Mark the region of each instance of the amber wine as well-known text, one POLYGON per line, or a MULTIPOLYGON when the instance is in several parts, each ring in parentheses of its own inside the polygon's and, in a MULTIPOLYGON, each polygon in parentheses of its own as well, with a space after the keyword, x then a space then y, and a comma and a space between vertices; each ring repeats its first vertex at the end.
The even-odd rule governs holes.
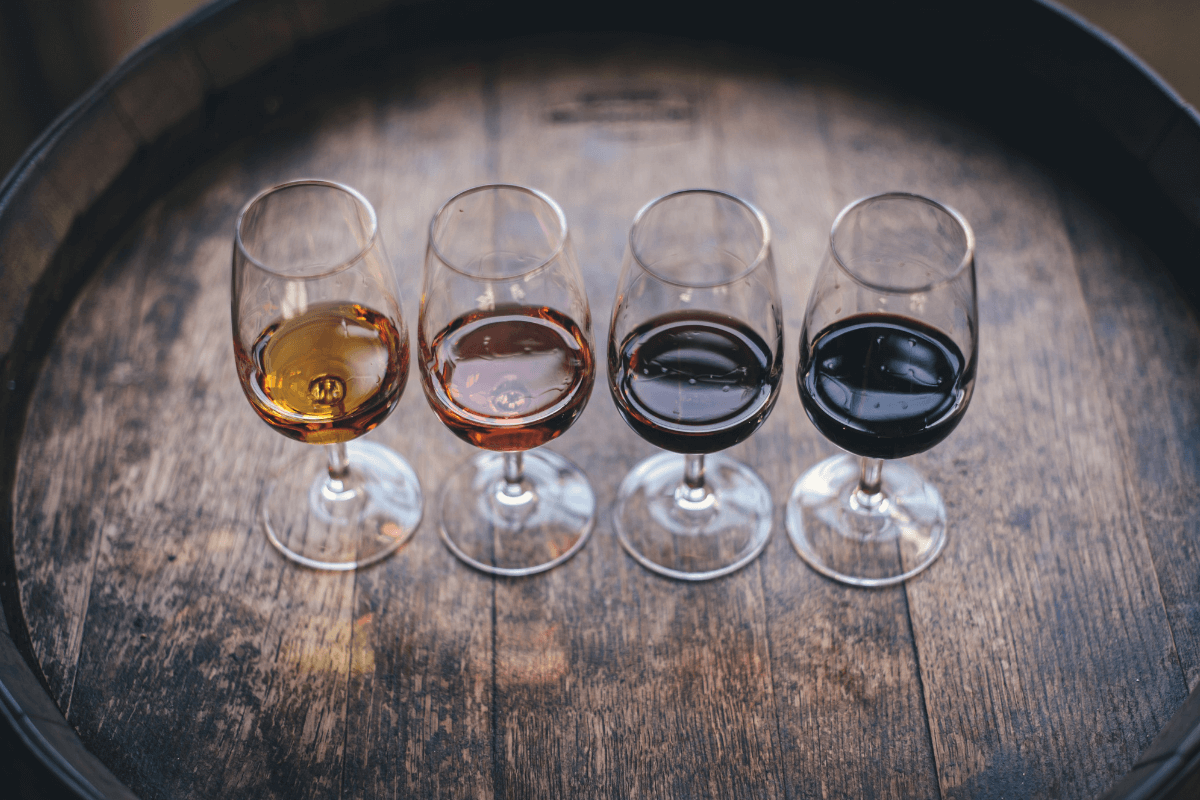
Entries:
POLYGON ((398 332, 388 317, 357 304, 336 303, 311 306, 304 314, 272 323, 259 336, 248 354, 238 347, 237 359, 242 387, 255 410, 267 423, 286 435, 308 443, 327 444, 354 439, 378 425, 398 402, 407 379, 409 359, 407 337, 398 332))
POLYGON ((477 446, 496 451, 517 451, 531 449, 556 438, 572 424, 586 405, 594 380, 594 358, 589 338, 575 321, 551 308, 509 305, 486 311, 474 311, 456 319, 422 347, 424 388, 433 409, 454 434, 477 446))

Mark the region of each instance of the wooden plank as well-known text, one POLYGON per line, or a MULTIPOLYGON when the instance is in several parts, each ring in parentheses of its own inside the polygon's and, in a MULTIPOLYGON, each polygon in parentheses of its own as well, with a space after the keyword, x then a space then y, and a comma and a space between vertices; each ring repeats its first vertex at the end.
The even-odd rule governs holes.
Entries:
POLYGON ((735 191, 757 203, 767 214, 775 232, 774 249, 780 284, 785 292, 787 367, 782 397, 762 430, 745 444, 742 457, 767 479, 779 510, 774 540, 761 563, 786 785, 790 796, 900 798, 939 797, 905 590, 857 591, 820 577, 797 557, 786 535, 781 509, 797 477, 812 464, 836 451, 813 428, 801 407, 795 381, 798 342, 808 295, 828 242, 829 227, 839 208, 827 166, 828 151, 818 97, 826 82, 818 68, 796 65, 790 70, 741 63, 742 74, 721 80, 717 94, 724 161, 735 191))
POLYGON ((111 463, 118 429, 125 420, 114 412, 113 402, 136 371, 125 355, 134 348, 135 330, 112 323, 111 308, 136 308, 142 284, 136 276, 121 271, 122 262, 110 262, 97 280, 108 291, 84 293, 69 316, 72 336, 60 338, 47 360, 54 367, 43 371, 32 394, 14 490, 14 557, 22 603, 34 649, 55 700, 64 713, 69 709, 87 606, 107 503, 105 499, 113 478, 111 463))
POLYGON ((861 87, 826 95, 833 168, 844 199, 896 187, 930 194, 960 209, 976 228, 980 285, 980 376, 972 406, 956 434, 929 453, 914 459, 941 488, 949 509, 950 539, 941 561, 907 586, 942 796, 996 795, 1080 797, 1095 795, 1125 771, 1186 695, 1136 502, 1130 497, 1103 362, 1097 351, 1055 192, 1045 177, 966 125, 861 87))
MULTIPOLYGON (((619 420, 600 373, 596 392, 579 423, 548 447, 586 466, 601 511, 592 540, 573 560, 540 577, 496 583, 496 617, 497 795, 503 797, 784 797, 761 582, 756 564, 723 579, 689 586, 652 575, 623 553, 613 532, 609 512, 619 480, 642 458, 654 452, 619 420)), ((598 342, 598 363, 604 365, 604 339, 629 225, 638 207, 669 190, 718 184, 719 147, 711 102, 714 71, 694 54, 655 40, 589 53, 586 44, 570 53, 514 55, 502 63, 496 86, 497 177, 540 187, 564 205, 585 276, 598 342), (657 97, 637 114, 628 113, 629 98, 657 97)))
POLYGON ((0 271, 5 277, 5 292, 0 301, 0 352, 8 354, 18 334, 18 326, 36 284, 40 280, 74 219, 74 212, 51 182, 43 179, 49 171, 49 166, 44 160, 31 166, 24 175, 27 179, 16 186, 0 205, 3 221, 0 225, 0 271))
POLYGON ((422 263, 429 222, 436 208, 458 191, 486 180, 483 70, 474 60, 426 53, 396 71, 398 80, 362 110, 364 125, 339 126, 321 144, 327 159, 340 164, 333 174, 351 174, 377 206, 386 243, 400 280, 414 357, 405 394, 392 416, 372 436, 408 458, 421 478, 425 494, 426 516, 414 539, 397 555, 357 577, 342 797, 492 797, 492 582, 463 566, 446 550, 437 534, 435 507, 438 487, 450 468, 471 451, 433 418, 420 386, 415 343, 422 263))
POLYGON ((232 795, 271 798, 321 798, 335 794, 341 781, 352 621, 353 574, 322 574, 293 568, 272 551, 251 521, 221 519, 196 509, 182 513, 162 510, 140 519, 114 516, 106 526, 87 618, 87 629, 69 721, 76 727, 86 746, 139 795, 201 798, 232 795))
MULTIPOLYGON (((32 743, 37 749, 55 760, 54 773, 65 778, 68 783, 81 788, 87 787, 103 792, 103 796, 112 800, 133 800, 133 796, 94 755, 86 751, 46 693, 26 667, 24 660, 9 638, 5 622, 0 616, 0 679, 3 686, 3 695, 0 699, 0 713, 9 718, 1 722, 0 734, 7 743, 18 744, 22 738, 32 743), (8 729, 7 720, 14 724, 8 729)), ((6 750, 0 763, 5 765, 6 791, 21 791, 25 779, 50 773, 30 754, 6 750)))
POLYGON ((1115 222, 1090 209, 1083 198, 1064 190, 1067 229, 1113 407, 1113 428, 1118 433, 1132 496, 1145 518, 1149 545, 1177 650, 1191 690, 1200 684, 1200 601, 1195 590, 1200 584, 1200 551, 1194 537, 1200 526, 1200 356, 1197 346, 1200 336, 1196 316, 1159 261, 1115 222))
MULTIPOLYGON (((87 744, 139 793, 153 791, 181 797, 209 797, 228 793, 268 797, 324 796, 340 781, 354 578, 322 576, 294 570, 269 548, 258 527, 255 505, 261 479, 297 454, 249 412, 235 377, 228 341, 228 257, 233 216, 248 192, 237 183, 256 180, 233 163, 181 187, 157 216, 143 221, 141 245, 124 267, 146 282, 134 314, 135 345, 119 355, 114 374, 126 373, 127 384, 110 387, 108 404, 119 427, 112 433, 111 482, 105 493, 115 511, 106 524, 90 600, 76 694, 68 716, 87 744), (111 691, 123 700, 114 707, 111 691)), ((274 149, 287 152, 288 137, 275 137, 274 149)), ((292 139, 293 154, 308 142, 292 139)))
MULTIPOLYGON (((86 608, 72 608, 71 625, 84 625, 67 716, 87 745, 136 791, 191 798, 239 794, 267 797, 327 796, 341 781, 353 608, 354 576, 325 576, 291 568, 271 549, 257 526, 257 497, 263 478, 306 449, 273 433, 253 415, 241 394, 233 368, 228 323, 229 252, 234 214, 250 192, 309 157, 313 136, 298 133, 281 134, 192 177, 147 215, 80 304, 97 323, 72 329, 90 372, 47 404, 35 403, 30 416, 30 449, 41 438, 68 467, 25 455, 22 487, 49 486, 39 494, 18 487, 19 502, 66 515, 63 536, 95 536, 90 586, 81 570, 77 581, 88 594, 86 608), (59 472, 83 476, 65 488, 59 472), (87 525, 73 525, 71 514, 84 514, 87 525), (114 317, 114 308, 126 310, 127 322, 114 317), (238 162, 258 164, 249 175, 238 162)), ((69 359, 51 357, 42 380, 77 379, 69 359)), ((35 641, 58 623, 51 616, 31 624, 35 641)))

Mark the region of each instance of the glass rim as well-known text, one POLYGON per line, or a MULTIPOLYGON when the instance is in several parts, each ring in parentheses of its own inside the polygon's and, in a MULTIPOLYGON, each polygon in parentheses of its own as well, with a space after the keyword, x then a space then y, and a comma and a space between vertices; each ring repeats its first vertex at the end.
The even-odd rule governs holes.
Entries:
POLYGON ((670 192, 652 200, 642 207, 635 216, 627 237, 629 251, 634 261, 645 271, 661 282, 684 288, 712 288, 727 285, 746 277, 757 269, 767 258, 770 251, 771 239, 771 229, 763 212, 750 202, 728 192, 714 189, 690 188, 670 192), (634 243, 634 235, 646 214, 657 205, 675 197, 692 194, 708 194, 728 199, 749 211, 759 224, 761 229, 761 245, 755 257, 743 271, 729 278, 710 282, 688 282, 666 277, 647 265, 640 256, 634 243))
POLYGON ((858 284, 872 290, 892 294, 908 294, 928 291, 957 279, 974 260, 976 243, 974 231, 963 215, 952 207, 931 198, 911 192, 890 191, 861 197, 845 206, 838 214, 831 227, 829 235, 829 248, 835 262, 841 271, 858 284), (909 287, 890 286, 869 281, 857 274, 844 262, 835 245, 835 238, 840 226, 849 213, 868 203, 883 199, 904 199, 922 202, 939 210, 951 217, 960 227, 965 235, 966 245, 963 255, 955 269, 945 276, 926 284, 909 287))
POLYGON ((562 254, 567 245, 568 235, 568 227, 565 213, 558 203, 546 193, 534 188, 518 184, 506 183, 490 183, 474 186, 457 193, 441 204, 431 219, 428 234, 428 245, 440 262, 455 273, 473 280, 500 281, 523 279, 545 268, 562 254), (526 270, 502 277, 489 277, 470 272, 450 260, 437 245, 434 234, 438 222, 449 207, 460 198, 483 191, 496 189, 513 190, 534 196, 549 206, 554 213, 559 223, 558 238, 552 251, 548 256, 526 270))
POLYGON ((379 237, 379 228, 377 215, 373 206, 360 192, 345 184, 332 180, 312 178, 303 178, 287 181, 267 187, 249 200, 242 208, 238 214, 235 227, 235 243, 238 250, 245 259, 267 273, 291 280, 313 280, 325 278, 344 271, 363 259, 374 246, 379 237), (296 186, 317 186, 336 190, 350 196, 361 208, 366 210, 370 225, 367 243, 352 256, 321 272, 308 275, 293 275, 283 272, 264 263, 250 254, 245 246, 242 236, 243 218, 258 203, 270 195, 296 186))

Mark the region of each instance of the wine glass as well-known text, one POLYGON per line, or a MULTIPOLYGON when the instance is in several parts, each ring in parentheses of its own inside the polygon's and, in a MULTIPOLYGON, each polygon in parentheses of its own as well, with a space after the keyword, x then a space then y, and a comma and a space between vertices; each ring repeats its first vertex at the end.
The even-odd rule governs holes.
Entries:
POLYGON ((288 559, 317 570, 351 570, 376 562, 395 551, 414 532, 422 516, 422 494, 416 474, 402 458, 384 446, 356 439, 377 426, 397 404, 408 377, 409 349, 396 280, 380 237, 375 210, 359 192, 329 180, 297 180, 271 187, 251 200, 237 218, 232 270, 232 326, 236 364, 243 391, 258 415, 278 432, 302 442, 325 445, 325 469, 319 456, 292 456, 289 464, 267 482, 261 500, 261 516, 269 541, 288 559))
POLYGON ((827 250, 808 303, 800 344, 798 386, 806 413, 824 437, 851 454, 834 455, 810 468, 796 481, 785 510, 788 532, 800 556, 819 573, 848 584, 877 588, 902 582, 922 571, 938 557, 946 541, 946 510, 938 490, 910 465, 894 460, 927 450, 946 438, 960 421, 971 399, 976 372, 978 319, 973 232, 959 212, 933 200, 909 193, 889 193, 860 199, 843 209, 833 224, 827 250))
POLYGON ((440 533, 447 547, 463 562, 490 574, 521 576, 545 571, 566 561, 583 547, 594 525, 596 499, 583 471, 561 455, 537 448, 562 434, 581 415, 593 387, 595 369, 590 310, 562 209, 545 194, 527 187, 497 184, 468 189, 444 203, 432 220, 424 268, 419 330, 422 384, 432 409, 456 436, 489 452, 476 455, 448 474, 440 499, 440 533))
POLYGON ((765 421, 777 398, 783 366, 782 314, 766 219, 760 211, 737 197, 714 190, 686 190, 662 196, 639 211, 631 228, 611 322, 608 349, 609 386, 619 412, 632 429, 650 443, 672 452, 655 455, 638 464, 620 485, 613 521, 620 541, 628 553, 646 568, 676 579, 705 580, 729 573, 752 561, 764 548, 772 526, 772 501, 767 486, 753 470, 730 457, 712 454, 745 440, 765 421))

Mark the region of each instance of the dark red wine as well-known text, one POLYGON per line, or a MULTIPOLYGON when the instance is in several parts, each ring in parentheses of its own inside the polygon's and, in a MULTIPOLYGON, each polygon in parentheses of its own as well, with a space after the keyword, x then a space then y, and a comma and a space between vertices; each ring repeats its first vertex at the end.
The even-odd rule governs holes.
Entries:
POLYGON ((609 361, 610 388, 621 416, 642 438, 663 449, 683 453, 710 453, 725 449, 749 437, 768 416, 777 396, 782 360, 781 346, 773 351, 757 333, 737 319, 716 313, 699 311, 675 311, 651 319, 630 333, 618 348, 610 347, 609 361))
POLYGON ((834 444, 857 455, 875 458, 899 458, 923 451, 943 440, 956 427, 969 402, 974 376, 974 361, 968 363, 955 343, 945 334, 916 320, 891 314, 860 314, 838 321, 816 334, 809 349, 802 341, 798 380, 800 395, 807 414, 819 431, 834 444))
POLYGON ((454 434, 479 447, 499 451, 527 450, 541 445, 563 433, 584 409, 594 381, 594 360, 590 340, 576 322, 550 308, 526 306, 501 306, 489 311, 472 312, 454 320, 428 343, 421 338, 423 387, 433 409, 454 434))

